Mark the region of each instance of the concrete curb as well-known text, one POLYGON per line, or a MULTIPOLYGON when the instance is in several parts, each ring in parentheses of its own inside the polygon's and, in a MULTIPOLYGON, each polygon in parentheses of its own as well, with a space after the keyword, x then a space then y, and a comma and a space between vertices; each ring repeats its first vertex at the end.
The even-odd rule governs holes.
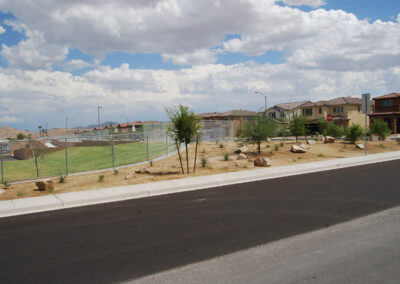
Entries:
POLYGON ((363 156, 328 160, 324 161, 260 169, 211 175, 206 177, 202 176, 150 183, 82 191, 56 194, 37 197, 0 201, 0 217, 12 216, 82 206, 133 199, 183 192, 227 185, 284 177, 349 167, 382 162, 400 159, 400 151, 363 156))

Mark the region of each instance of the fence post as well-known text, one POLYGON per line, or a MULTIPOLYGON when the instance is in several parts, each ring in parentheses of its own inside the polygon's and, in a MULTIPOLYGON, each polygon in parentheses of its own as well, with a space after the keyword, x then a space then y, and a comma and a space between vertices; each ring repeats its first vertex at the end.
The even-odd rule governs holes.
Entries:
POLYGON ((112 136, 111 140, 112 139, 111 143, 112 157, 112 167, 114 170, 115 162, 114 147, 114 140, 112 136))
POLYGON ((3 144, 0 144, 0 152, 1 168, 1 183, 4 184, 4 179, 3 164, 3 144))
POLYGON ((147 161, 149 161, 149 144, 148 133, 146 133, 147 147, 147 161))
POLYGON ((68 176, 68 149, 67 151, 68 147, 67 142, 67 138, 65 138, 65 153, 66 169, 66 176, 68 176))

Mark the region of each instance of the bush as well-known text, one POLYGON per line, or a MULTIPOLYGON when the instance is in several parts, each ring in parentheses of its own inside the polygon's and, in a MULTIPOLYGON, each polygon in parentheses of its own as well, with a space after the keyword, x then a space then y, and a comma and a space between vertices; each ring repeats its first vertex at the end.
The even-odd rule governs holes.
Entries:
POLYGON ((224 146, 225 145, 221 144, 220 143, 219 148, 224 148, 224 146))
POLYGON ((98 182, 103 182, 105 177, 104 175, 99 175, 98 178, 98 182))
POLYGON ((290 119, 288 126, 290 134, 296 137, 296 143, 298 140, 298 136, 304 135, 305 133, 305 120, 304 116, 298 116, 296 115, 290 119))
POLYGON ((3 183, 4 189, 8 189, 10 186, 9 182, 6 180, 5 179, 3 183))
POLYGON ((352 142, 350 143, 355 144, 355 142, 363 136, 363 132, 364 132, 360 125, 356 124, 353 124, 352 126, 347 129, 346 130, 346 140, 352 142))
POLYGON ((322 118, 320 119, 319 119, 317 123, 318 123, 319 134, 320 133, 324 133, 328 125, 328 123, 326 119, 322 118))
POLYGON ((276 144, 274 150, 277 151, 279 150, 279 146, 277 145, 276 144))
POLYGON ((224 156, 224 160, 227 161, 229 160, 229 153, 225 153, 224 156))
POLYGON ((114 175, 118 175, 119 171, 116 169, 114 169, 113 173, 114 175))
POLYGON ((379 140, 385 140, 387 136, 391 134, 391 130, 390 130, 388 125, 387 122, 384 121, 380 119, 377 119, 373 121, 370 126, 370 133, 375 135, 379 137, 379 140))
POLYGON ((201 161, 201 164, 203 168, 205 168, 207 164, 207 162, 206 158, 203 157, 201 161))
POLYGON ((61 175, 59 178, 59 183, 65 183, 66 177, 67 176, 61 175))
POLYGON ((344 135, 344 129, 336 124, 332 123, 329 123, 326 128, 324 134, 324 135, 329 136, 336 137, 340 137, 344 135))

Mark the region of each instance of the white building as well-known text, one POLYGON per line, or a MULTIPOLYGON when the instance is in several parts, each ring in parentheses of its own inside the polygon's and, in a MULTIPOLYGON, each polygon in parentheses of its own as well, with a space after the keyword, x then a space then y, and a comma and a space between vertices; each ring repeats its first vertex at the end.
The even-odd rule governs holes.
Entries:
POLYGON ((302 101, 298 102, 295 102, 278 104, 268 109, 267 109, 266 113, 268 117, 284 122, 296 115, 298 116, 302 115, 301 109, 300 107, 305 104, 311 102, 309 101, 302 101))

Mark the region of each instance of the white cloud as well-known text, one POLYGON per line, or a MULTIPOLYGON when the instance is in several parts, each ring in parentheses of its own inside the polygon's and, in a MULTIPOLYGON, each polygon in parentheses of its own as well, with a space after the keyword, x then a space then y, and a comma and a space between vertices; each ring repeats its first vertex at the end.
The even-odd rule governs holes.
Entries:
POLYGON ((94 66, 94 65, 89 63, 82 60, 77 59, 73 59, 68 61, 63 64, 67 70, 71 71, 72 70, 82 69, 87 67, 94 66))
POLYGON ((326 4, 327 3, 323 0, 281 0, 281 2, 283 2, 288 5, 293 6, 300 6, 304 5, 306 6, 310 6, 314 8, 317 8, 326 4))
POLYGON ((0 34, 2 34, 6 31, 4 27, 0 25, 0 34))
POLYGON ((172 61, 173 64, 178 65, 184 66, 185 65, 198 65, 214 63, 218 60, 217 59, 215 52, 208 49, 202 49, 200 50, 194 50, 196 51, 190 53, 170 54, 165 54, 167 53, 162 54, 163 60, 165 62, 172 61))
POLYGON ((15 123, 22 122, 22 119, 12 116, 6 115, 2 115, 4 116, 0 116, 0 123, 15 123))

